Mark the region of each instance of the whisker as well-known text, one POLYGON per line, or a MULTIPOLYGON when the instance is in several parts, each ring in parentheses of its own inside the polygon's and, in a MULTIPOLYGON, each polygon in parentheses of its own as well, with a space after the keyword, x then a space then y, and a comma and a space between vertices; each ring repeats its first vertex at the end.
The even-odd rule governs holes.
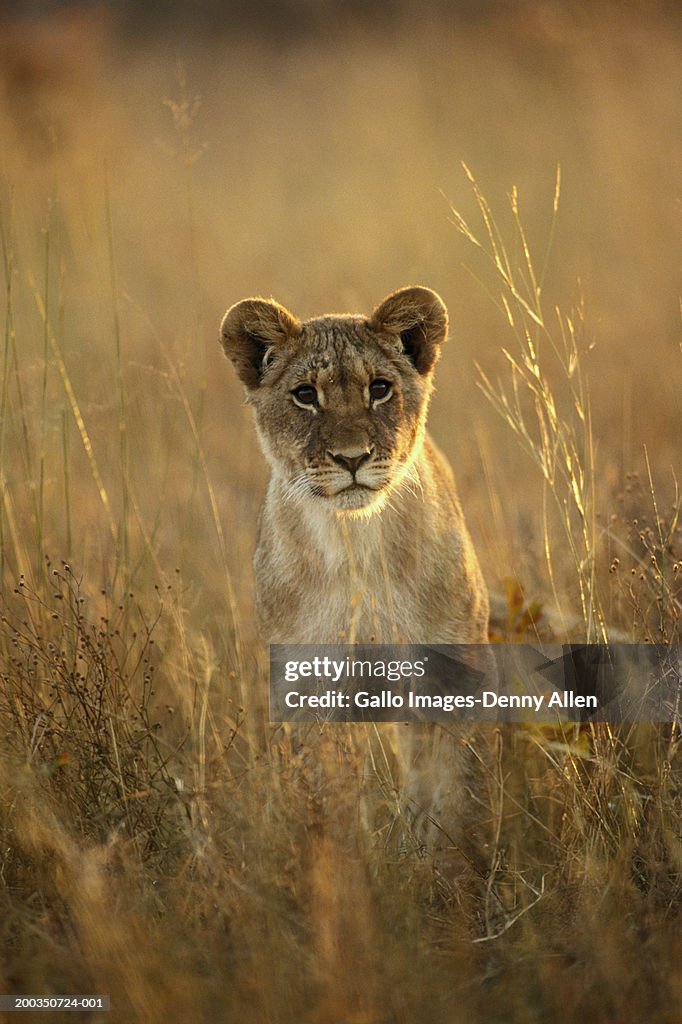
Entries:
POLYGON ((301 474, 289 482, 284 493, 284 499, 292 502, 299 505, 310 493, 310 485, 306 474, 301 474))

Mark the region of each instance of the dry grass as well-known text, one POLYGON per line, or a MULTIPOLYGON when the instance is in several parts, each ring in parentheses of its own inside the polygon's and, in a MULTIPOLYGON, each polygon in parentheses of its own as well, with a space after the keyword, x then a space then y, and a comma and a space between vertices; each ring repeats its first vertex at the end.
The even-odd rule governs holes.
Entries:
MULTIPOLYGON (((673 1022, 682 1012, 680 913, 682 794, 678 730, 652 727, 500 730, 477 741, 489 754, 471 799, 482 813, 471 846, 431 858, 401 818, 390 757, 377 730, 312 729, 297 737, 266 724, 264 653, 253 636, 250 560, 264 472, 239 388, 218 352, 217 325, 226 305, 251 293, 272 294, 302 316, 332 309, 368 309, 395 286, 421 282, 439 289, 452 312, 453 336, 439 370, 432 429, 455 465, 465 508, 490 586, 520 579, 525 600, 554 606, 590 640, 615 626, 637 640, 679 642, 681 552, 676 481, 682 427, 675 221, 680 151, 680 26, 674 16, 648 9, 526 4, 522 12, 459 23, 401 16, 387 34, 357 25, 334 38, 290 37, 283 46, 263 32, 193 45, 159 41, 145 51, 108 47, 96 19, 78 21, 80 65, 53 59, 49 35, 5 34, 0 97, 0 226, 4 269, 0 393, 0 780, 0 991, 105 992, 112 995, 111 1021, 397 1022, 520 1021, 673 1022), (552 208, 557 163, 563 178, 558 210, 552 208)), ((512 585, 509 633, 533 628, 512 585)))

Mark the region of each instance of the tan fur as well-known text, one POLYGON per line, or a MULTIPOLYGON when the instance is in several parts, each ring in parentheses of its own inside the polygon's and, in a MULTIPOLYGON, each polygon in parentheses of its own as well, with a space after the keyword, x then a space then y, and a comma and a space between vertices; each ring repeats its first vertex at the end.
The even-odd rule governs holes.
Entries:
POLYGON ((302 322, 272 300, 249 299, 232 306, 222 322, 222 344, 244 385, 254 410, 261 445, 272 472, 260 521, 255 566, 259 628, 265 641, 312 643, 351 641, 479 643, 487 640, 488 598, 447 462, 426 433, 426 418, 433 387, 433 370, 447 332, 447 313, 440 297, 427 288, 404 288, 385 299, 371 316, 326 316, 302 322), (391 383, 389 395, 373 399, 369 387, 378 380, 391 383), (301 404, 294 393, 303 386, 315 389, 315 404, 301 404))
MULTIPOLYGON (((275 302, 250 298, 230 308, 222 323, 222 344, 244 385, 254 410, 261 445, 272 471, 259 526, 255 565, 258 624, 263 639, 272 643, 389 642, 434 643, 486 643, 489 599, 462 513, 450 467, 426 432, 426 418, 433 387, 433 370, 447 332, 447 313, 440 297, 427 288, 404 288, 385 299, 371 316, 326 316, 301 322, 275 302), (373 402, 370 387, 376 380, 392 383, 389 395, 373 402), (295 393, 302 386, 316 389, 314 405, 301 404, 295 393)), ((434 728, 397 726, 385 733, 396 754, 409 834, 449 858, 453 855, 452 836, 457 835, 460 850, 465 843, 462 822, 471 820, 472 801, 465 799, 471 765, 464 732, 434 728)))

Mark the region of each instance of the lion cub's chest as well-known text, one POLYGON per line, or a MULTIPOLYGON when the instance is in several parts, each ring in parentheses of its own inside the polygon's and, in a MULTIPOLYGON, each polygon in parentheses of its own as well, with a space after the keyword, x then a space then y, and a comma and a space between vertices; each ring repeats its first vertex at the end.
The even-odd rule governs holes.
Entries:
POLYGON ((368 520, 338 520, 310 508, 302 517, 293 535, 259 546, 272 571, 266 599, 259 609, 265 634, 275 640, 289 640, 293 635, 302 643, 362 642, 408 642, 423 615, 417 567, 402 546, 398 529, 386 530, 385 516, 376 516, 368 520), (281 588, 275 585, 278 577, 287 585, 281 588), (294 562, 298 570, 292 572, 294 562))
POLYGON ((422 615, 419 577, 405 552, 396 541, 395 533, 389 536, 383 517, 379 516, 366 520, 338 520, 330 524, 328 515, 316 515, 314 511, 307 517, 308 547, 308 570, 305 591, 299 594, 297 634, 310 642, 406 642, 422 615))

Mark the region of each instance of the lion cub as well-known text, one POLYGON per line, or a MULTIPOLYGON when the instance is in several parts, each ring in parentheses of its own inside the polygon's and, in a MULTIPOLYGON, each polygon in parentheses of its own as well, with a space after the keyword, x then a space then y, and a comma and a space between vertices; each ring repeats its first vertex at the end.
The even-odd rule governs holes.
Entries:
POLYGON ((477 643, 487 642, 488 597, 447 462, 426 433, 427 410, 433 389, 433 371, 447 333, 447 310, 437 293, 424 287, 406 287, 388 296, 369 316, 329 315, 301 321, 276 302, 258 298, 246 299, 229 308, 222 323, 222 344, 253 404, 261 446, 272 471, 260 520, 255 565, 258 625, 267 642, 319 643, 346 642, 477 643))

